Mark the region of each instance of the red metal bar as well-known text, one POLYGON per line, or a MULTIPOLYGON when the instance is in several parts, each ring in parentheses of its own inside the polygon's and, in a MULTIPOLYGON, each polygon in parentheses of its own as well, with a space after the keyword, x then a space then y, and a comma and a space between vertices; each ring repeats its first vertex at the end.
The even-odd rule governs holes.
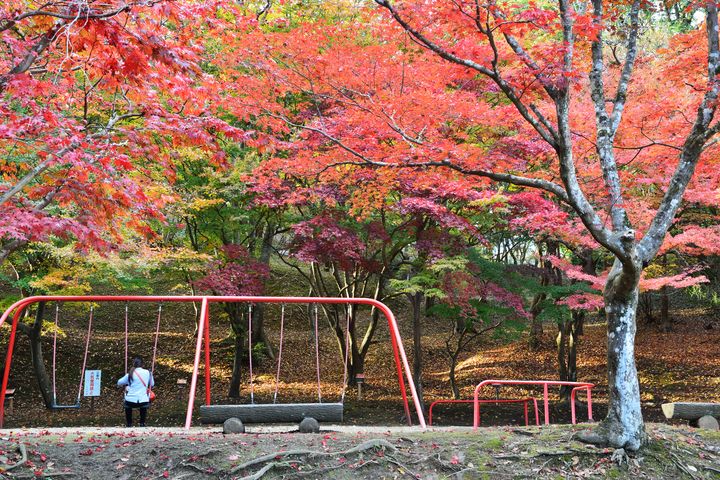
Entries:
MULTIPOLYGON (((402 359, 408 374, 410 372, 402 343, 394 316, 386 306, 385 308, 388 312, 384 312, 389 321, 390 330, 394 357, 397 371, 398 379, 404 406, 405 414, 409 425, 412 426, 412 419, 409 408, 405 384, 402 374, 400 363, 399 353, 402 352, 402 359)), ((418 401, 415 406, 418 414, 419 421, 422 427, 426 428, 421 408, 418 401)), ((409 382, 414 401, 418 396, 415 390, 415 386, 411 376, 408 376, 409 382)))
MULTIPOLYGON (((15 343, 17 327, 22 310, 19 310, 14 314, 12 322, 8 348, 2 382, 2 385, 0 389, 0 428, 3 428, 4 416, 4 405, 9 377, 12 355, 15 343)), ((6 317, 8 312, 6 312, 0 320, 0 326, 1 326, 6 317)))
MULTIPOLYGON (((548 388, 550 385, 559 386, 569 386, 585 388, 589 391, 596 385, 591 383, 583 382, 556 381, 542 380, 514 380, 491 379, 480 382, 475 388, 473 397, 474 409, 474 429, 476 430, 480 423, 479 396, 479 392, 482 387, 489 385, 524 385, 543 386, 544 396, 544 405, 545 423, 549 425, 549 417, 548 388)), ((591 412, 591 396, 588 396, 589 410, 589 415, 591 412)))
POLYGON ((206 405, 211 405, 211 381, 210 346, 210 339, 209 304, 206 309, 205 315, 202 321, 205 323, 205 399, 206 405))
POLYGON ((192 414, 196 392, 197 381, 202 344, 204 337, 205 323, 204 319, 207 314, 208 306, 208 300, 204 297, 201 304, 201 312, 200 316, 201 320, 198 325, 198 333, 196 343, 196 347, 194 359, 194 363, 188 402, 188 408, 186 414, 185 428, 186 430, 190 428, 192 420, 192 414))
POLYGON ((587 386, 579 386, 571 389, 571 411, 572 423, 576 425, 576 412, 575 401, 576 393, 579 391, 585 390, 587 395, 588 401, 588 420, 592 422, 592 414, 591 391, 591 387, 587 386))
MULTIPOLYGON (((139 296, 117 295, 115 296, 40 296, 28 297, 17 302, 8 308, 0 317, 0 327, 4 323, 10 314, 15 310, 14 325, 11 334, 11 339, 2 387, 0 393, 0 428, 2 425, 4 412, 3 407, 9 374, 10 362, 15 339, 16 320, 27 306, 42 301, 83 302, 91 301, 96 302, 192 302, 201 301, 206 303, 233 302, 256 303, 313 303, 336 304, 353 304, 368 305, 380 309, 387 319, 392 341, 393 351, 397 367, 398 379, 406 415, 410 424, 412 420, 410 416, 409 405, 404 379, 406 379, 409 386, 418 418, 421 427, 426 428, 425 418, 419 402, 412 375, 397 324, 396 320, 391 310, 381 302, 368 298, 312 297, 218 296, 139 296), (405 375, 403 379, 403 369, 405 375)), ((194 384, 189 405, 194 401, 194 384)), ((194 373, 195 383, 197 379, 197 369, 194 373)), ((191 417, 192 409, 188 410, 188 417, 191 417)))
MULTIPOLYGON (((523 403, 524 407, 525 425, 529 427, 528 402, 532 401, 536 404, 535 413, 536 423, 539 422, 538 417, 537 402, 535 398, 527 397, 529 398, 517 399, 481 399, 477 401, 480 403, 523 403)), ((474 400, 450 399, 442 399, 434 401, 430 404, 428 412, 428 425, 432 427, 432 415, 433 407, 437 404, 474 403, 474 400)))

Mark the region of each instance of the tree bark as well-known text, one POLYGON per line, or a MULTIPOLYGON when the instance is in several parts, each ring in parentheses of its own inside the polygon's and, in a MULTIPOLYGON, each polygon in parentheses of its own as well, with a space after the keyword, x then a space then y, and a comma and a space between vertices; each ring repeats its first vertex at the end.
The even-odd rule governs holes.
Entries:
MULTIPOLYGON (((265 345, 267 354, 271 359, 275 359, 273 348, 267 337, 264 326, 264 320, 265 304, 258 304, 253 306, 252 331, 252 344, 261 343, 265 345)), ((264 226, 258 261, 270 267, 270 260, 272 252, 272 244, 276 229, 274 222, 268 221, 264 226)))
POLYGON ((624 268, 617 259, 606 282, 604 294, 608 336, 608 351, 607 355, 608 369, 609 409, 607 416, 600 425, 597 433, 605 443, 613 447, 636 451, 647 442, 640 404, 640 393, 634 351, 634 345, 636 330, 636 313, 639 291, 638 284, 641 270, 638 265, 628 268, 627 263, 624 268))

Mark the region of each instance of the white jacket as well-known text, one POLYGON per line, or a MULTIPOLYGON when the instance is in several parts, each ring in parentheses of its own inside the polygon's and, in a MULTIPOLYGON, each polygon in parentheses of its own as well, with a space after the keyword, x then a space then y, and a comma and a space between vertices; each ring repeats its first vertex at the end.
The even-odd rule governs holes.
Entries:
POLYGON ((151 387, 154 386, 154 381, 151 372, 141 367, 138 367, 134 369, 132 381, 129 381, 127 374, 118 380, 117 385, 120 386, 125 386, 125 400, 132 403, 142 403, 149 402, 149 398, 147 392, 147 387, 151 387), (142 382, 140 381, 138 377, 142 378, 142 382))

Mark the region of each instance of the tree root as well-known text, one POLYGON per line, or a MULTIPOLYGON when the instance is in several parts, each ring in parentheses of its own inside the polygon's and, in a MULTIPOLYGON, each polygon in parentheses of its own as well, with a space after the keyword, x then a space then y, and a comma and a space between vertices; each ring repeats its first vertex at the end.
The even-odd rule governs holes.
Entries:
POLYGON ((242 477, 237 480, 257 480, 261 478, 268 472, 274 468, 285 468, 290 467, 291 463, 289 462, 273 462, 267 464, 264 466, 254 474, 249 476, 242 477))
POLYGON ((677 467, 680 470, 686 474, 694 480, 698 480, 698 476, 697 476, 689 469, 683 464, 680 458, 672 452, 668 452, 673 462, 677 467))
POLYGON ((641 437, 637 442, 635 438, 628 438, 624 435, 614 434, 619 427, 609 424, 604 420, 591 429, 580 431, 572 435, 572 439, 601 448, 609 447, 615 449, 621 448, 628 452, 636 452, 645 445, 647 444, 648 440, 646 433, 641 433, 641 437))
MULTIPOLYGON (((44 472, 40 474, 31 473, 25 474, 15 474, 7 478, 18 479, 35 479, 48 478, 50 479, 63 476, 73 476, 77 475, 73 472, 44 472)), ((0 478, 5 478, 1 474, 0 478)))
MULTIPOLYGON (((229 473, 233 474, 237 472, 253 466, 263 464, 272 460, 281 460, 296 456, 305 456, 310 458, 325 457, 346 456, 359 453, 376 448, 394 452, 397 450, 395 446, 383 439, 373 439, 362 443, 354 447, 344 451, 334 452, 321 452, 303 449, 272 453, 248 461, 233 468, 229 473)), ((272 467, 268 468, 265 472, 287 462, 272 462, 272 467)), ((251 479, 260 477, 249 476, 243 478, 251 479)), ((267 468, 268 464, 260 470, 267 468)))
POLYGON ((21 460, 11 465, 5 464, 0 464, 0 473, 4 473, 14 469, 25 464, 28 460, 27 449, 23 443, 18 443, 17 449, 21 455, 21 460))

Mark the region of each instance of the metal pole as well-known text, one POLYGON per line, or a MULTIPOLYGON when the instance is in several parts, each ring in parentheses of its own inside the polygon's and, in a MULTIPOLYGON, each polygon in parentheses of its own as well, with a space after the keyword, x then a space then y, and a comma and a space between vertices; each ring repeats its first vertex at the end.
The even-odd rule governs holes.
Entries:
POLYGON ((412 426, 406 392, 400 364, 398 360, 398 353, 402 360, 402 364, 405 370, 419 422, 422 428, 427 428, 423 411, 421 407, 413 379, 411 371, 406 355, 395 317, 391 310, 385 305, 378 301, 379 307, 383 312, 387 318, 390 330, 393 349, 398 372, 400 387, 405 409, 409 424, 412 426))
POLYGON ((210 326, 209 319, 210 309, 208 304, 205 311, 205 315, 203 321, 205 324, 205 333, 204 337, 205 341, 205 402, 207 406, 211 403, 211 380, 210 357, 210 326))
POLYGON ((0 388, 0 428, 3 428, 4 420, 4 405, 6 394, 13 351, 15 343, 17 327, 22 310, 18 309, 13 317, 6 359, 2 382, 2 386, 0 388))
MULTIPOLYGON (((202 343, 204 337, 205 323, 204 321, 200 321, 196 344, 193 371, 191 379, 191 384, 189 394, 188 407, 186 415, 185 428, 187 431, 191 427, 192 415, 195 397, 198 373, 202 343)), ((208 301, 207 297, 203 297, 201 307, 201 319, 204 319, 207 314, 208 305, 208 301)))

